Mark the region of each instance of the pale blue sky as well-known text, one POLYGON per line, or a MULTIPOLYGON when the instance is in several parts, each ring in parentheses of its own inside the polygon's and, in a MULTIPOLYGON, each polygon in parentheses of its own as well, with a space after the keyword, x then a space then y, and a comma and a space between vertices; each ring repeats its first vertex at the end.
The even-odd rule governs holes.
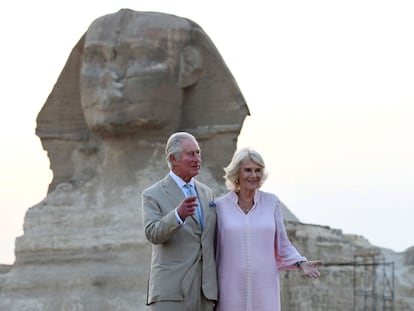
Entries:
POLYGON ((410 1, 367 1, 363 0, 335 1, 208 1, 202 2, 171 0, 119 1, 27 1, 0 3, 2 15, 1 22, 2 113, 0 119, 2 151, 0 155, 0 263, 14 263, 14 239, 23 233, 24 216, 27 209, 45 197, 51 175, 47 156, 34 132, 36 117, 58 77, 72 48, 96 17, 126 8, 142 11, 159 11, 189 18, 200 24, 216 45, 241 88, 252 115, 245 122, 239 141, 240 146, 252 146, 262 153, 271 173, 263 189, 276 193, 302 222, 326 225, 350 233, 365 236, 372 244, 400 251, 414 244, 414 163, 413 119, 414 115, 414 3, 410 1))

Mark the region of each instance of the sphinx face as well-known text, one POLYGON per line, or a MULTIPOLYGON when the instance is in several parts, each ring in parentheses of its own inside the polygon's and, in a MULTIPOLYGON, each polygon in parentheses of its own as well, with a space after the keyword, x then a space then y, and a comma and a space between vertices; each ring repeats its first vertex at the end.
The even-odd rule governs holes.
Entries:
POLYGON ((163 24, 156 25, 132 18, 122 24, 119 19, 99 21, 92 25, 86 35, 80 77, 81 103, 87 124, 91 129, 104 135, 123 134, 134 133, 141 130, 174 130, 178 124, 181 112, 182 90, 178 85, 177 79, 179 67, 180 53, 180 44, 176 43, 163 24))

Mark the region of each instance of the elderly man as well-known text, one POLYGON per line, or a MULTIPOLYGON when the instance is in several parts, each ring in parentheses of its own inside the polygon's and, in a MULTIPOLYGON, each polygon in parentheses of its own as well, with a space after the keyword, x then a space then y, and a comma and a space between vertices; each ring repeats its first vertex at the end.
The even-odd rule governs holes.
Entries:
POLYGON ((169 174, 163 179, 143 191, 142 200, 144 228, 146 237, 152 244, 152 255, 147 302, 151 311, 194 311, 198 310, 202 311, 213 310, 217 295, 217 288, 216 271, 214 257, 214 241, 216 217, 214 208, 210 207, 213 197, 212 191, 207 186, 192 178, 199 173, 201 161, 200 148, 194 136, 185 132, 178 132, 169 137, 166 147, 166 157, 170 170, 169 174))

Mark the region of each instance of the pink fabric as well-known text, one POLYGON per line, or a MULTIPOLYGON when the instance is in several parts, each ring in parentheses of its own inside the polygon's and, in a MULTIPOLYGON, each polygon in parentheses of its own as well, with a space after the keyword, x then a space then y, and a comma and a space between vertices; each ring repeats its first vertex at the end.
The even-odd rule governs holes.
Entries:
POLYGON ((235 192, 230 192, 217 200, 217 262, 219 289, 219 299, 216 311, 280 311, 280 297, 279 270, 291 268, 298 260, 306 260, 289 241, 283 222, 280 205, 278 198, 273 194, 260 191, 256 191, 254 200, 255 204, 247 215, 240 209, 237 203, 238 198, 235 192))

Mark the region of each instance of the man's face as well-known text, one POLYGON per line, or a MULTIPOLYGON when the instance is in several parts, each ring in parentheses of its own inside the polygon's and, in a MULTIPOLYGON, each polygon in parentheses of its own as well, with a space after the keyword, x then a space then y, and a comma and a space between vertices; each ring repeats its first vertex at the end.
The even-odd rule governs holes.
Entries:
POLYGON ((199 174, 201 162, 201 156, 200 149, 196 141, 190 138, 183 140, 182 145, 182 150, 180 154, 180 159, 175 159, 174 155, 171 159, 172 168, 173 172, 184 180, 184 181, 189 182, 191 178, 199 174))

